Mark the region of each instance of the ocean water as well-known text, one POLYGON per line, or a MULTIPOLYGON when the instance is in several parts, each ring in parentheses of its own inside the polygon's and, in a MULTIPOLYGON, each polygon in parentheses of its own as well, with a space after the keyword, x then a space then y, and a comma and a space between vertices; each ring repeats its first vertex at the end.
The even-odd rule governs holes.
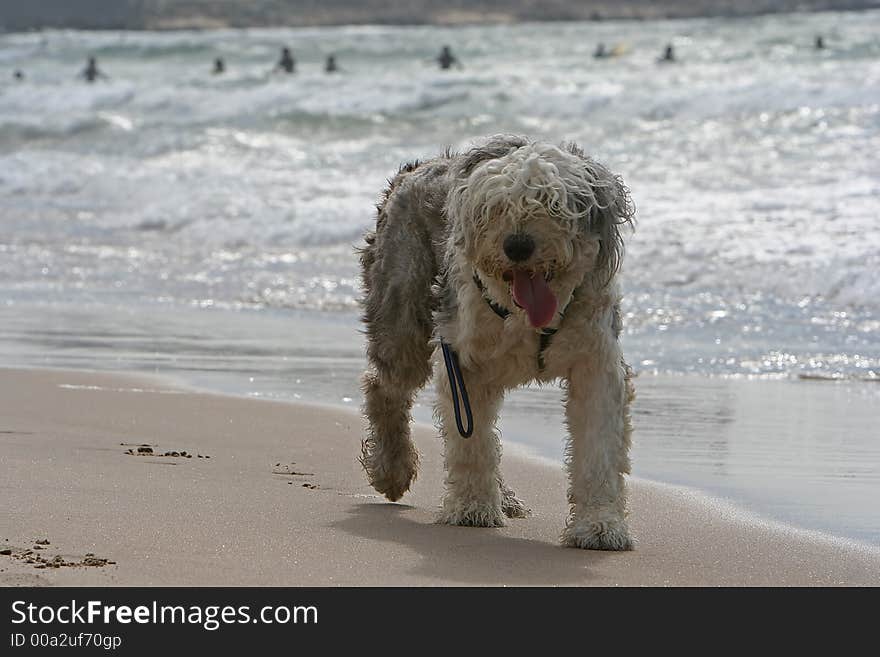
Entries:
MULTIPOLYGON (((4 364, 127 369, 173 373, 199 385, 241 394, 358 405, 357 374, 364 364, 357 326, 358 273, 353 248, 373 221, 378 192, 400 163, 466 145, 483 135, 508 131, 556 141, 575 140, 627 181, 639 212, 622 273, 625 295, 625 351, 641 378, 637 422, 658 440, 635 445, 635 474, 693 485, 804 526, 880 543, 880 510, 856 501, 880 495, 877 416, 880 369, 880 100, 880 11, 677 21, 531 24, 456 28, 355 27, 159 33, 57 31, 0 35, 0 356, 4 364), (763 378, 794 387, 803 409, 825 409, 796 434, 747 422, 764 392, 772 415, 773 386, 763 378), (294 77, 270 73, 282 45, 291 46, 299 68, 294 77), (432 61, 443 44, 451 45, 464 67, 441 73, 432 61), (76 77, 91 54, 109 79, 90 85, 76 77), (623 49, 617 58, 596 61, 591 54, 599 42, 623 49), (674 44, 679 61, 661 66, 656 61, 666 43, 674 44), (324 75, 323 58, 333 53, 343 72, 324 75), (664 396, 663 376, 678 381, 674 401, 664 396), (212 60, 225 57, 227 74, 210 76, 212 60), (816 34, 825 36, 826 50, 812 48, 816 34), (767 469, 767 459, 786 461, 783 469, 767 469), (767 452, 774 441, 798 448, 767 452)), ((515 393, 508 404, 512 418, 556 418, 539 425, 510 421, 508 434, 544 455, 559 458, 557 392, 548 388, 515 393)), ((429 420, 427 393, 416 415, 429 420)))

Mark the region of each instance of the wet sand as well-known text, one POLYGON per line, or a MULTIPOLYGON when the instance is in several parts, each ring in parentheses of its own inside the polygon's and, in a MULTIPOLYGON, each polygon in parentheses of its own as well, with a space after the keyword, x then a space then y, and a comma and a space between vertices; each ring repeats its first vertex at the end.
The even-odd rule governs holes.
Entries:
POLYGON ((0 370, 0 458, 4 475, 0 487, 0 585, 14 585, 282 585, 880 585, 880 549, 768 522, 685 489, 632 479, 631 524, 638 543, 634 553, 605 553, 565 549, 555 542, 565 516, 565 480, 561 467, 507 450, 503 467, 510 483, 532 510, 531 516, 500 529, 454 528, 432 524, 442 484, 439 442, 430 427, 418 427, 415 436, 423 456, 422 472, 413 489, 399 504, 389 504, 371 491, 356 461, 362 430, 359 415, 338 409, 186 392, 149 377, 41 370, 0 370))

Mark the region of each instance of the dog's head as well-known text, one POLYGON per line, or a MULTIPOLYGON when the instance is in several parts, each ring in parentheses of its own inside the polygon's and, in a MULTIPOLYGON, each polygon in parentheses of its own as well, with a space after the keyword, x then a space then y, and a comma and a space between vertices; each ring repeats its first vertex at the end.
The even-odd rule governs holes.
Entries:
POLYGON ((451 246, 455 257, 463 257, 473 267, 496 302, 522 307, 533 327, 549 326, 571 297, 575 289, 590 277, 596 288, 609 284, 620 264, 623 248, 620 232, 621 225, 632 222, 634 212, 628 192, 621 179, 587 156, 574 144, 553 145, 511 136, 497 136, 463 154, 452 172, 454 179, 447 201, 446 211, 453 227, 451 246))

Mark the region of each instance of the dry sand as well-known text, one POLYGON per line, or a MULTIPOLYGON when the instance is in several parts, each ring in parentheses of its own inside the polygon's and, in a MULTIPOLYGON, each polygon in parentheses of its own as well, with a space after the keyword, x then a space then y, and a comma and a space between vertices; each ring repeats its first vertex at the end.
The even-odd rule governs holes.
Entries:
POLYGON ((639 545, 633 553, 605 553, 561 548, 555 542, 566 511, 563 468, 507 452, 503 462, 508 481, 532 509, 532 515, 501 529, 456 528, 432 524, 441 489, 440 443, 429 426, 417 428, 416 438, 423 455, 422 474, 402 504, 389 504, 372 492, 357 464, 362 425, 359 416, 343 410, 185 392, 150 378, 78 372, 0 370, 0 585, 182 585, 428 585, 880 585, 880 550, 763 521, 689 491, 637 480, 631 482, 631 523, 639 545), (149 446, 153 454, 136 455, 140 446, 149 446))

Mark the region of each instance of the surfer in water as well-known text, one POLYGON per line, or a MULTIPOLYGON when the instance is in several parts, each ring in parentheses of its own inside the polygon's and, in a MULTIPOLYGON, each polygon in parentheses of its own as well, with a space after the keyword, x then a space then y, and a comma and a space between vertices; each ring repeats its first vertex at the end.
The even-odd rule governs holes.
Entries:
POLYGON ((108 79, 108 77, 97 67, 96 58, 92 56, 88 58, 88 59, 86 68, 79 75, 84 78, 87 82, 92 83, 99 79, 108 79))
POLYGON ((451 48, 447 45, 444 45, 439 56, 436 58, 441 70, 448 70, 454 65, 458 68, 463 68, 462 64, 459 61, 451 52, 451 48))
POLYGON ((665 48, 664 54, 658 59, 658 63, 668 63, 675 62, 676 60, 672 44, 668 44, 665 48))
POLYGON ((281 52, 281 56, 279 61, 275 68, 275 71, 282 71, 288 74, 291 74, 295 72, 295 61, 289 48, 287 47, 283 47, 281 52))
POLYGON ((214 60, 214 66, 212 72, 213 75, 219 75, 225 73, 225 63, 223 58, 219 57, 214 60))

